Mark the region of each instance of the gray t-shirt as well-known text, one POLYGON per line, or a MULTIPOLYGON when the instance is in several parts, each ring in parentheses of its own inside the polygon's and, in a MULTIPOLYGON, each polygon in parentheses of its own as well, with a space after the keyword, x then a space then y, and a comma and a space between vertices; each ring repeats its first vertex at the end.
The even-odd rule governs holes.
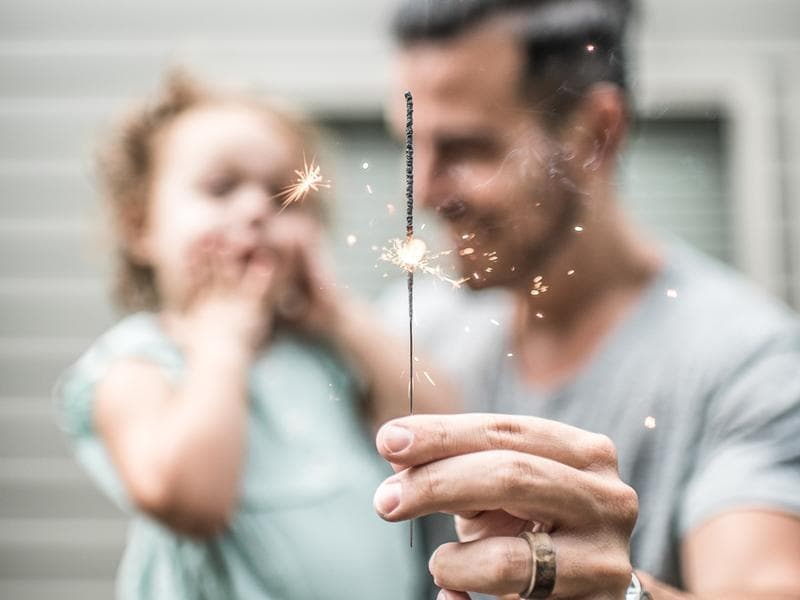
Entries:
MULTIPOLYGON (((676 242, 667 247, 665 267, 647 288, 636 305, 571 381, 555 390, 541 391, 521 379, 510 343, 511 299, 494 291, 458 292, 422 281, 417 286, 415 301, 415 346, 437 361, 440 368, 452 375, 463 394, 466 411, 536 415, 607 435, 617 444, 621 477, 639 493, 640 512, 631 547, 633 565, 681 588, 679 553, 681 540, 698 525, 722 512, 745 507, 767 507, 800 516, 800 324, 792 312, 759 292, 727 268, 676 242)), ((401 336, 407 326, 405 287, 387 294, 384 315, 401 336)), ((430 538, 441 542, 442 531, 432 533, 430 538)))

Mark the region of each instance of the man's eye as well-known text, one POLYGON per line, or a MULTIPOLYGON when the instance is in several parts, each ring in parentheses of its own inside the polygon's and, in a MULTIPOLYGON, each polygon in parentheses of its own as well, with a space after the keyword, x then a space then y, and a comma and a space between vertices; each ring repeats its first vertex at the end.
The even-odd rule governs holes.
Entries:
POLYGON ((444 160, 451 162, 482 161, 493 159, 494 147, 491 143, 481 140, 469 140, 456 141, 441 145, 440 153, 444 160))

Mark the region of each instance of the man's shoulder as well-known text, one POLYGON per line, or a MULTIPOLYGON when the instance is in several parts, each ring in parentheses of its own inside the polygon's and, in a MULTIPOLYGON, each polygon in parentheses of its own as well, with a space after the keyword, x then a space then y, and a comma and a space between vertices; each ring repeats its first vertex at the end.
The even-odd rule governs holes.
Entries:
POLYGON ((709 365, 714 362, 729 367, 776 348, 800 350, 800 322, 796 313, 784 304, 731 268, 688 247, 680 246, 671 250, 668 266, 650 292, 648 318, 654 334, 663 344, 664 350, 686 362, 709 365))

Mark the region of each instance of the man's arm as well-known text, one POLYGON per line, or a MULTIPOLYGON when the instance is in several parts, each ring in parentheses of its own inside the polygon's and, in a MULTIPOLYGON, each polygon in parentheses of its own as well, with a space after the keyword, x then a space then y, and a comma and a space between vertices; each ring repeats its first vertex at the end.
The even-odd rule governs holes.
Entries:
POLYGON ((683 574, 689 592, 681 592, 657 581, 646 574, 641 574, 641 580, 655 600, 797 600, 800 596, 800 517, 759 509, 727 513, 713 519, 692 532, 687 538, 682 549, 683 574))

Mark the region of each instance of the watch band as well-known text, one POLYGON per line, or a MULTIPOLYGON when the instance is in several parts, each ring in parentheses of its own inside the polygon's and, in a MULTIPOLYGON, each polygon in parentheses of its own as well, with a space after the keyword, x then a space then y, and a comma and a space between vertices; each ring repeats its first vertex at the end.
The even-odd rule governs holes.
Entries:
POLYGON ((626 592, 625 600, 652 600, 652 596, 644 589, 634 571, 631 576, 631 582, 626 592))

